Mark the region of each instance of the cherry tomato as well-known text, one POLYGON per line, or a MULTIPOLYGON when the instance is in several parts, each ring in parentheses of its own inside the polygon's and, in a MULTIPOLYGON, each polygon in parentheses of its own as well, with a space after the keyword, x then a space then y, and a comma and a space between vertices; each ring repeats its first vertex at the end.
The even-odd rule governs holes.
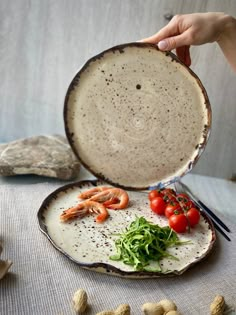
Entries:
POLYGON ((181 193, 182 194, 177 194, 177 196, 176 197, 179 202, 184 202, 185 204, 188 200, 189 202, 189 196, 187 194, 181 193))
POLYGON ((165 188, 161 191, 163 195, 170 194, 175 196, 176 194, 175 190, 171 188, 165 188))
POLYGON ((169 219, 169 225, 175 232, 180 233, 184 233, 186 230, 188 226, 188 221, 185 215, 183 214, 173 214, 169 219))
POLYGON ((166 193, 163 197, 163 199, 166 203, 175 202, 176 201, 176 197, 170 193, 166 193))
POLYGON ((170 202, 172 203, 168 203, 166 206, 165 211, 165 216, 168 218, 174 214, 178 214, 183 213, 183 212, 179 204, 180 203, 170 202))
POLYGON ((194 208, 190 208, 187 212, 187 218, 191 227, 192 227, 198 224, 200 220, 200 213, 198 209, 194 208))
POLYGON ((173 189, 169 188, 166 188, 161 191, 163 195, 163 199, 164 199, 166 203, 172 202, 176 201, 176 193, 173 189))
POLYGON ((188 200, 185 204, 184 202, 184 207, 187 211, 188 210, 192 208, 195 208, 195 205, 193 201, 192 200, 188 200))
POLYGON ((155 198, 158 197, 163 197, 162 193, 158 190, 152 190, 148 193, 148 197, 150 201, 155 198))
POLYGON ((161 197, 157 197, 153 199, 150 202, 150 207, 152 210, 154 212, 159 215, 164 215, 166 205, 164 201, 161 197))

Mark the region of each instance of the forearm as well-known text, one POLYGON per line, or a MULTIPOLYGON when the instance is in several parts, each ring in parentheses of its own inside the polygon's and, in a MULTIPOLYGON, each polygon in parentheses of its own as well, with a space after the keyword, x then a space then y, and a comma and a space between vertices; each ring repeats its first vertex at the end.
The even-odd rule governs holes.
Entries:
POLYGON ((235 72, 236 72, 236 19, 230 16, 225 16, 225 20, 224 29, 222 33, 220 35, 217 41, 218 44, 224 54, 230 65, 231 65, 235 72))

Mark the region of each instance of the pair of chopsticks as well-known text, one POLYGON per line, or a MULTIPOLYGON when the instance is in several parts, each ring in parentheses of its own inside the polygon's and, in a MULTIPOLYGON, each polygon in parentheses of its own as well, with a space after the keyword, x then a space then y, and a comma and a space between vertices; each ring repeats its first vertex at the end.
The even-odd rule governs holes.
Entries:
POLYGON ((222 234, 226 240, 231 241, 231 240, 228 236, 224 231, 224 230, 227 232, 231 232, 230 230, 221 219, 200 200, 195 196, 189 188, 189 187, 182 183, 182 182, 179 181, 174 183, 175 188, 178 193, 187 193, 190 197, 195 203, 198 207, 202 209, 202 211, 203 211, 208 214, 212 221, 215 228, 218 232, 222 234))

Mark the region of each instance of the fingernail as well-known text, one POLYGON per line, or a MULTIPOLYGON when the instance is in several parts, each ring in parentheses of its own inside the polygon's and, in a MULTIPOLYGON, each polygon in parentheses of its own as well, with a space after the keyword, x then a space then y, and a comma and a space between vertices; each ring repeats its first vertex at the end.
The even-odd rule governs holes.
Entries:
POLYGON ((158 48, 161 50, 165 50, 167 47, 167 41, 165 40, 163 40, 158 43, 158 48))

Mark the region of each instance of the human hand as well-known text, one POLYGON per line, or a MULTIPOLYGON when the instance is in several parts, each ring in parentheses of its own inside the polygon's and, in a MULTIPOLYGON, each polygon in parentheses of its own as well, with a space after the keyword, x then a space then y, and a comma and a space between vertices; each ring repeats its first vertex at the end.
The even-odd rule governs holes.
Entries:
POLYGON ((180 60, 186 64, 187 66, 191 66, 190 47, 192 45, 200 45, 220 40, 220 38, 224 30, 225 21, 225 17, 228 17, 223 13, 192 13, 194 14, 178 15, 174 16, 169 23, 158 32, 152 36, 141 40, 143 42, 158 44, 158 49, 165 51, 176 49, 176 53, 180 60))

